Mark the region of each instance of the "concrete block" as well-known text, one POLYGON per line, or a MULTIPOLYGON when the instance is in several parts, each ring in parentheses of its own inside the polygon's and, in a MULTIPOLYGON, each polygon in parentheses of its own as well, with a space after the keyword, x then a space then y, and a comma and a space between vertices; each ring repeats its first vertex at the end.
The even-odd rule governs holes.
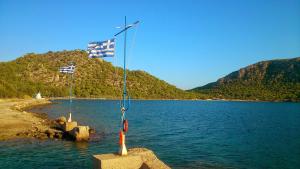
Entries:
POLYGON ((156 156, 151 150, 144 148, 134 148, 128 150, 128 155, 124 156, 123 156, 116 154, 108 154, 94 155, 93 158, 93 168, 96 169, 170 169, 170 167, 156 157, 156 156))
POLYGON ((93 168, 96 169, 140 169, 143 164, 143 162, 140 156, 136 155, 132 155, 122 156, 115 154, 103 154, 101 155, 94 155, 93 158, 93 168))
POLYGON ((68 132, 72 130, 76 127, 77 127, 77 122, 75 121, 71 121, 73 122, 64 122, 63 126, 63 130, 66 132, 68 132))
POLYGON ((78 127, 74 127, 69 133, 76 141, 88 141, 89 139, 89 126, 76 126, 78 127))

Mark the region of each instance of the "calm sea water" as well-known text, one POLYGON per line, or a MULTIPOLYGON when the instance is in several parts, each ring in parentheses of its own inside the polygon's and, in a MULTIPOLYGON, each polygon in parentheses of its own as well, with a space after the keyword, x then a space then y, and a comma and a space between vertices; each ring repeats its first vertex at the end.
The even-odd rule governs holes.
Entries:
MULTIPOLYGON (((127 135, 127 147, 145 147, 153 150, 159 158, 173 168, 216 168, 279 169, 295 169, 300 168, 300 103, 239 102, 218 101, 132 101, 127 117, 129 121, 129 131, 127 135)), ((118 148, 118 133, 120 121, 119 101, 99 100, 74 100, 73 105, 73 119, 82 124, 87 124, 96 129, 97 133, 90 143, 79 143, 57 140, 48 140, 44 141, 29 139, 0 142, 0 168, 92 168, 92 154, 116 152, 118 148)), ((68 109, 68 100, 55 100, 53 105, 34 108, 33 112, 46 112, 51 119, 67 113, 68 109)))

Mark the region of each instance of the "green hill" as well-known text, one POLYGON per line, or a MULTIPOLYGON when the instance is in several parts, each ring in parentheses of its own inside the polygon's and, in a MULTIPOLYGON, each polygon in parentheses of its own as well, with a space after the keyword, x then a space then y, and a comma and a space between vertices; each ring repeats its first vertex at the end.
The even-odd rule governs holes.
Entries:
POLYGON ((277 101, 281 100, 286 101, 300 101, 300 56, 299 58, 276 60, 264 61, 248 66, 237 71, 233 72, 226 76, 216 81, 217 82, 210 83, 204 86, 195 88, 191 90, 198 93, 208 94, 212 97, 230 99, 243 99, 256 100, 277 101))
MULTIPOLYGON (((70 61, 74 61, 76 65, 74 90, 74 94, 78 97, 93 97, 116 98, 120 98, 122 94, 123 78, 123 71, 120 67, 115 67, 110 63, 100 59, 90 59, 85 51, 74 51, 50 52, 43 54, 28 54, 13 61, 7 62, 0 62, 0 97, 17 97, 32 96, 40 90, 43 96, 54 97, 68 96, 68 76, 64 74, 59 73, 59 67, 67 65, 70 61)), ((198 97, 198 95, 194 93, 184 91, 157 78, 143 71, 138 70, 136 71, 128 71, 128 93, 132 98, 149 99, 190 99, 198 97)))

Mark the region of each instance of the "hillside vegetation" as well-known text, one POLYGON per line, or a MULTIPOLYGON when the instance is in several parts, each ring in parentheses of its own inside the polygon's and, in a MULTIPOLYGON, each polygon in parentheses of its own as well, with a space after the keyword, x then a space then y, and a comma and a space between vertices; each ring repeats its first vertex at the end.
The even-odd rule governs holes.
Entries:
POLYGON ((219 98, 232 99, 241 99, 275 101, 300 101, 300 56, 299 58, 276 60, 264 61, 248 66, 237 71, 233 72, 226 76, 214 82, 201 87, 190 90, 199 93, 207 94, 213 97, 219 98))
MULTIPOLYGON (((59 73, 59 67, 68 65, 71 60, 76 64, 76 70, 74 76, 74 94, 78 97, 90 97, 113 98, 120 98, 122 94, 123 84, 123 71, 120 67, 115 67, 109 62, 99 59, 90 59, 85 51, 74 51, 50 52, 43 54, 37 54, 31 53, 10 62, 0 62, 0 97, 19 97, 32 96, 40 90, 43 96, 54 97, 68 96, 68 76, 65 74, 59 73)), ((199 97, 199 94, 197 94, 181 90, 151 75, 144 71, 136 70, 138 71, 128 71, 127 86, 128 84, 128 92, 131 98, 148 99, 191 99, 199 97)))

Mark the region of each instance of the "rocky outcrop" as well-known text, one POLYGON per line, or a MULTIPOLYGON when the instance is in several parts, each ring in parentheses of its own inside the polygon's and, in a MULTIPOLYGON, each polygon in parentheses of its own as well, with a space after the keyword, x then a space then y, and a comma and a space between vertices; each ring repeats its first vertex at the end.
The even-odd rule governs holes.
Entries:
POLYGON ((272 60, 259 62, 240 69, 229 74, 213 83, 210 83, 204 86, 195 88, 191 90, 195 92, 209 95, 213 98, 225 99, 244 100, 248 100, 275 101, 300 101, 300 56, 299 58, 272 60))

